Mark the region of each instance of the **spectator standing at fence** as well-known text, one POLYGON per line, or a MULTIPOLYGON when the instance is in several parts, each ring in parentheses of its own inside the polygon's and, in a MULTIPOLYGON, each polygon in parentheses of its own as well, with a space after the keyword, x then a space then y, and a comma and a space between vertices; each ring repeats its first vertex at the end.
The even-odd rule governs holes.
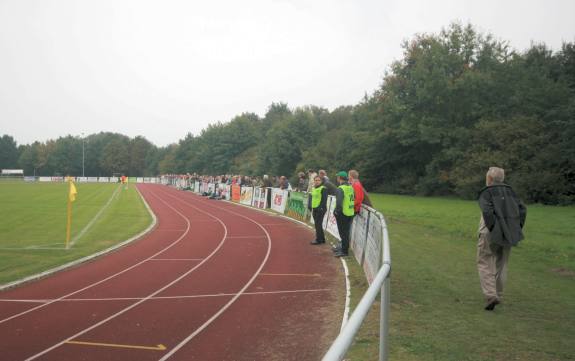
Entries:
POLYGON ((322 178, 322 181, 328 192, 328 195, 335 195, 337 191, 337 187, 332 183, 330 181, 325 170, 324 171, 323 169, 318 171, 319 176, 322 178))
POLYGON ((369 206, 372 206, 367 193, 365 189, 359 180, 359 173, 355 170, 351 170, 348 172, 349 178, 349 182, 352 186, 354 190, 355 198, 354 205, 355 213, 358 214, 361 210, 361 204, 365 204, 369 206))
POLYGON ((314 222, 316 234, 316 239, 310 243, 313 245, 319 245, 325 243, 325 237, 323 229, 323 222, 324 216, 327 210, 327 190, 322 181, 321 177, 317 176, 314 179, 314 187, 311 192, 311 196, 308 199, 308 209, 312 211, 312 215, 314 222))
POLYGON ((336 206, 334 212, 334 217, 335 215, 338 230, 341 240, 340 246, 335 248, 334 252, 336 257, 343 257, 348 256, 350 237, 350 230, 354 215, 354 194, 353 187, 348 182, 348 174, 344 171, 339 171, 336 175, 339 186, 336 193, 336 206))
POLYGON ((268 175, 263 175, 263 187, 269 187, 269 188, 273 187, 273 184, 271 180, 268 175))
POLYGON ((298 184, 297 189, 299 192, 303 192, 307 191, 308 183, 304 172, 299 172, 298 175, 298 184))
POLYGON ((510 186, 503 183, 504 179, 504 169, 496 167, 490 167, 486 175, 486 187, 479 192, 479 205, 482 213, 479 228, 477 263, 481 287, 486 300, 485 310, 492 311, 501 301, 507 274, 507 265, 511 247, 516 246, 523 237, 522 229, 526 219, 526 208, 510 186))
POLYGON ((291 190, 291 186, 288 180, 285 176, 281 176, 279 182, 279 188, 283 190, 291 190))
POLYGON ((307 192, 311 192, 314 187, 315 179, 315 178, 317 175, 317 173, 312 169, 308 169, 308 179, 309 179, 308 183, 307 192))

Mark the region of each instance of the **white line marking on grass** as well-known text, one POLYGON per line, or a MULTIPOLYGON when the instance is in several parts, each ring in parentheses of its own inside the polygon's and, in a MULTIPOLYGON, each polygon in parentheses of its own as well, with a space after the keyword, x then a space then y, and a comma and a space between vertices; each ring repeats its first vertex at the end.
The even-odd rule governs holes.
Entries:
POLYGON ((116 199, 120 189, 121 189, 121 185, 116 188, 116 189, 111 196, 107 202, 97 213, 83 229, 72 239, 70 243, 70 247, 72 247, 76 242, 79 239, 89 230, 100 217, 104 211, 108 208, 114 199, 116 199))
MULTIPOLYGON (((236 293, 219 293, 215 294, 184 295, 174 296, 160 296, 148 298, 149 301, 158 300, 175 300, 188 299, 203 298, 224 297, 228 297, 236 295, 236 293)), ((331 289, 302 289, 300 290, 287 290, 269 291, 247 292, 243 293, 242 296, 271 295, 286 294, 308 293, 327 292, 331 289)), ((122 298, 80 298, 72 299, 70 298, 58 300, 57 302, 97 302, 120 301, 128 301, 141 300, 146 299, 139 297, 126 297, 122 298)), ((0 302, 10 303, 8 302, 20 303, 43 303, 53 301, 51 300, 38 300, 16 299, 0 299, 0 302)))
MULTIPOLYGON (((64 249, 63 242, 58 242, 60 243, 43 244, 37 245, 32 245, 21 247, 0 247, 0 250, 21 250, 42 249, 64 249)), ((27 242, 25 241, 20 241, 23 242, 27 242)), ((13 243, 17 243, 15 242, 10 242, 13 243)))
MULTIPOLYGON (((161 254, 179 242, 187 234, 190 228, 189 221, 187 231, 187 232, 183 233, 179 238, 166 247, 155 254, 129 267, 106 278, 91 284, 85 287, 67 294, 53 301, 54 302, 59 300, 76 294, 98 285, 116 277, 136 267, 161 254)), ((72 265, 78 264, 86 260, 92 259, 101 254, 109 252, 111 250, 108 249, 82 259, 45 272, 46 273, 50 274, 69 267, 72 265)), ((48 302, 48 303, 32 308, 4 319, 0 320, 0 324, 1 324, 10 320, 34 311, 42 308, 52 303, 53 302, 48 302)), ((111 248, 113 249, 132 241, 131 239, 111 248)), ((0 289, 9 287, 13 284, 9 284, 0 288, 0 289)), ((42 274, 31 277, 41 278, 42 274)), ((156 222, 156 218, 154 214, 154 226, 156 222)), ((26 279, 17 282, 26 281, 26 279)))
MULTIPOLYGON (((193 207, 201 212, 209 215, 219 220, 220 224, 224 227, 224 235, 218 245, 204 260, 169 283, 145 297, 129 306, 128 306, 112 315, 81 331, 32 356, 26 359, 25 361, 29 361, 37 358, 57 348, 78 337, 83 335, 117 317, 125 313, 146 301, 152 298, 178 282, 200 267, 218 252, 225 242, 227 234, 227 228, 223 222, 218 218, 196 207, 193 207)), ((169 204, 151 192, 149 192, 185 219, 188 225, 188 232, 190 228, 190 222, 184 215, 169 204)), ((142 263, 164 252, 182 239, 187 233, 185 233, 175 242, 161 251, 141 262, 142 263)))
MULTIPOLYGON (((152 211, 150 207, 137 188, 136 188, 147 210, 152 218, 152 222, 145 230, 134 236, 120 243, 91 255, 82 258, 65 264, 46 271, 17 280, 0 286, 0 291, 21 285, 27 282, 38 280, 58 272, 78 265, 112 252, 136 240, 140 239, 157 226, 157 217, 152 211)), ((7 320, 0 320, 0 324, 6 321, 7 320)), ((115 277, 113 274, 110 278, 115 277)), ((32 309, 28 311, 34 311, 32 309)), ((75 294, 73 293, 69 295, 75 294)))

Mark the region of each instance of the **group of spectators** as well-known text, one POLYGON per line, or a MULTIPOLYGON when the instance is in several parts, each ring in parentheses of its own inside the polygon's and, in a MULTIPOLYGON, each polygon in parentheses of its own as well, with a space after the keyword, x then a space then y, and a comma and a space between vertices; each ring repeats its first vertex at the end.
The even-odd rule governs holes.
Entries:
MULTIPOLYGON (((341 241, 334 249, 336 258, 348 256, 351 223, 355 215, 359 214, 362 204, 371 205, 368 194, 359 180, 359 173, 355 170, 341 171, 336 174, 336 184, 332 183, 325 170, 319 168, 317 172, 313 169, 308 169, 307 173, 299 172, 294 186, 293 187, 286 176, 266 176, 224 175, 212 176, 193 174, 174 176, 186 180, 190 184, 197 181, 211 183, 257 187, 270 187, 309 193, 308 202, 308 207, 312 214, 316 228, 316 239, 310 243, 316 246, 325 243, 325 237, 322 227, 324 217, 327 210, 327 196, 332 195, 336 197, 336 206, 334 212, 341 241)), ((205 195, 215 199, 221 199, 221 195, 217 188, 213 194, 206 193, 205 195)))
MULTIPOLYGON (((327 172, 324 170, 315 171, 310 168, 307 173, 303 172, 298 173, 297 183, 292 186, 288 178, 284 175, 276 176, 265 175, 261 176, 233 175, 229 174, 213 176, 214 175, 199 175, 195 173, 189 173, 182 175, 170 174, 165 176, 172 178, 177 178, 184 179, 190 183, 197 181, 202 182, 223 184, 230 185, 236 185, 258 187, 266 187, 305 192, 310 192, 313 187, 313 178, 318 174, 323 177, 328 181, 327 172)), ((328 187, 331 194, 335 194, 335 186, 331 183, 328 187)), ((357 171, 356 178, 357 180, 357 171)))
MULTIPOLYGON (((360 213, 362 204, 371 205, 368 194, 359 180, 359 173, 355 170, 341 171, 336 174, 336 180, 337 186, 332 183, 324 170, 319 170, 317 174, 311 169, 308 171, 309 177, 308 190, 311 196, 308 199, 308 209, 312 211, 312 216, 314 221, 316 232, 316 238, 310 243, 313 245, 320 245, 325 243, 325 235, 323 229, 323 221, 327 208, 327 195, 334 195, 336 198, 336 205, 333 213, 336 220, 338 230, 341 240, 338 245, 334 248, 334 255, 337 257, 344 257, 348 256, 350 240, 350 232, 353 219, 356 215, 360 213)), ((304 178, 300 172, 300 179, 304 178)))

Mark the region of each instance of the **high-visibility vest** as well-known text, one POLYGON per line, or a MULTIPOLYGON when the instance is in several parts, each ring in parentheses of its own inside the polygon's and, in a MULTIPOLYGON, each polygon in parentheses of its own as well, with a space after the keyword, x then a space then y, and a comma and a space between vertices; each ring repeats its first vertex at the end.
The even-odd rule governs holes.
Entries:
POLYGON ((345 216, 354 216, 354 202, 355 198, 354 191, 352 186, 348 184, 344 184, 337 187, 343 190, 343 198, 342 211, 345 216))
POLYGON ((312 197, 312 208, 314 209, 320 206, 322 195, 322 190, 326 187, 322 185, 320 186, 312 189, 311 193, 312 197))

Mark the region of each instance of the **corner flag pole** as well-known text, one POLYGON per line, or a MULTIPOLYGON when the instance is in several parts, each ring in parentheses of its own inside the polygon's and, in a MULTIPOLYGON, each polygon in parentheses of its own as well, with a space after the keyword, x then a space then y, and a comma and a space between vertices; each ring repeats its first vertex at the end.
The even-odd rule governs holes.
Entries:
POLYGON ((74 202, 76 197, 77 191, 71 177, 69 179, 69 189, 67 207, 67 216, 66 239, 66 249, 69 249, 69 244, 71 232, 72 214, 72 202, 74 202))

